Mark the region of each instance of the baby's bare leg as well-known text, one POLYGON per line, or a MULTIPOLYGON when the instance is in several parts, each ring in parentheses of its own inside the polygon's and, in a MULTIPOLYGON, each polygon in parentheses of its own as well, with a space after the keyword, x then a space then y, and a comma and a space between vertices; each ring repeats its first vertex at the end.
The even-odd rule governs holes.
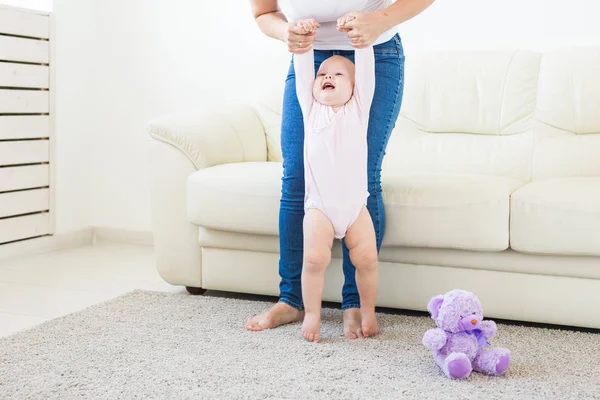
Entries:
POLYGON ((346 235, 345 242, 349 250, 350 258, 353 264, 356 268, 356 281, 360 297, 362 322, 361 325, 364 337, 376 335, 379 331, 378 325, 375 314, 375 308, 378 292, 378 258, 375 233, 373 223, 370 215, 366 207, 363 207, 357 219, 349 229, 346 235))
POLYGON ((329 220, 321 211, 314 209, 308 209, 305 214, 303 226, 304 236, 304 256, 301 282, 302 288, 303 301, 305 308, 305 315, 302 330, 303 337, 309 341, 319 342, 320 338, 320 317, 325 271, 331 260, 331 252, 334 236, 334 231, 332 225, 329 220))

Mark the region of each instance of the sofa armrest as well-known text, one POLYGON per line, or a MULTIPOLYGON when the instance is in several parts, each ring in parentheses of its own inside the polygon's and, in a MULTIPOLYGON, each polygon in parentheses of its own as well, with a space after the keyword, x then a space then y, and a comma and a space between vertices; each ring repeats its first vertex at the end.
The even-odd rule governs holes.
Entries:
POLYGON ((267 149, 265 133, 262 123, 252 108, 241 106, 227 108, 222 111, 213 111, 202 113, 173 114, 158 118, 150 122, 147 133, 154 139, 172 145, 191 161, 197 170, 221 164, 252 161, 267 161, 267 149))
POLYGON ((250 161, 267 161, 266 139, 262 124, 252 109, 247 107, 234 107, 223 111, 192 115, 188 114, 170 115, 153 120, 148 126, 149 139, 150 187, 152 222, 157 269, 162 278, 172 284, 202 288, 201 271, 201 253, 198 237, 198 227, 189 222, 186 214, 187 180, 190 175, 200 169, 222 164, 250 161))

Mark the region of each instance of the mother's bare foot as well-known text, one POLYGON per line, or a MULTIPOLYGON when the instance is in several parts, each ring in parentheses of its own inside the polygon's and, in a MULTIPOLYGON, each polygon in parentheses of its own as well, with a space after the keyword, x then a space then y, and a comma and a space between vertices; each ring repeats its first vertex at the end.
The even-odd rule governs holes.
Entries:
POLYGON ((349 308, 344 311, 343 315, 344 337, 348 339, 352 339, 363 338, 363 335, 361 325, 361 314, 359 309, 355 308, 349 308))
POLYGON ((377 335, 379 332, 379 328, 374 308, 361 308, 360 312, 362 320, 361 325, 362 331, 365 338, 377 335))
POLYGON ((320 340, 320 314, 311 313, 307 313, 304 318, 302 326, 302 334, 304 338, 308 341, 318 343, 320 340))
POLYGON ((285 324, 302 320, 304 316, 304 312, 296 309, 282 302, 278 302, 269 310, 263 313, 248 319, 245 326, 248 331, 261 331, 265 329, 272 329, 285 324))

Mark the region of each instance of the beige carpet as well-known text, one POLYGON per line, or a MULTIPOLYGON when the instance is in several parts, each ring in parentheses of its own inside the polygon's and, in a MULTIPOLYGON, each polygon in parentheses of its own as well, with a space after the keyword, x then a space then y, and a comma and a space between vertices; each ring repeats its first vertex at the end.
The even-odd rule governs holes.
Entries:
POLYGON ((251 301, 138 291, 65 317, 53 320, 33 329, 0 340, 0 399, 205 399, 459 399, 583 399, 600 398, 600 334, 499 325, 499 333, 493 344, 510 348, 512 352, 512 364, 505 377, 486 377, 475 373, 468 381, 450 381, 441 374, 430 354, 421 344, 422 333, 433 325, 429 318, 379 314, 382 333, 378 338, 349 342, 341 337, 341 310, 324 310, 323 343, 316 345, 301 340, 299 323, 259 334, 247 332, 241 328, 246 317, 262 310, 271 304, 251 301))

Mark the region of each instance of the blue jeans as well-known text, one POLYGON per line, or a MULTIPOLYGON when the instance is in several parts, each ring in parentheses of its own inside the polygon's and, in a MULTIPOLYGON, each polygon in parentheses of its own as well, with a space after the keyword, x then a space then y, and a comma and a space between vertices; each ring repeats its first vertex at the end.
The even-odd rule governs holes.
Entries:
MULTIPOLYGON (((303 307, 301 285, 301 276, 303 261, 303 237, 304 197, 305 191, 303 157, 304 129, 303 118, 296 94, 293 58, 286 81, 283 104, 281 138, 284 172, 282 180, 282 190, 279 219, 280 249, 279 274, 281 278, 280 287, 280 301, 302 311, 303 307)), ((381 167, 388 141, 399 114, 403 92, 404 55, 400 37, 397 35, 389 41, 374 47, 375 61, 376 87, 370 113, 368 132, 368 190, 370 195, 367 201, 367 207, 373 220, 376 236, 377 248, 379 252, 385 229, 385 220, 384 207, 381 192, 381 167)), ((356 270, 350 260, 348 248, 342 240, 343 250, 343 270, 345 281, 342 291, 342 309, 360 308, 360 300, 355 278, 356 270)), ((333 55, 341 55, 354 62, 354 51, 325 51, 315 50, 315 71, 322 62, 333 55)))

